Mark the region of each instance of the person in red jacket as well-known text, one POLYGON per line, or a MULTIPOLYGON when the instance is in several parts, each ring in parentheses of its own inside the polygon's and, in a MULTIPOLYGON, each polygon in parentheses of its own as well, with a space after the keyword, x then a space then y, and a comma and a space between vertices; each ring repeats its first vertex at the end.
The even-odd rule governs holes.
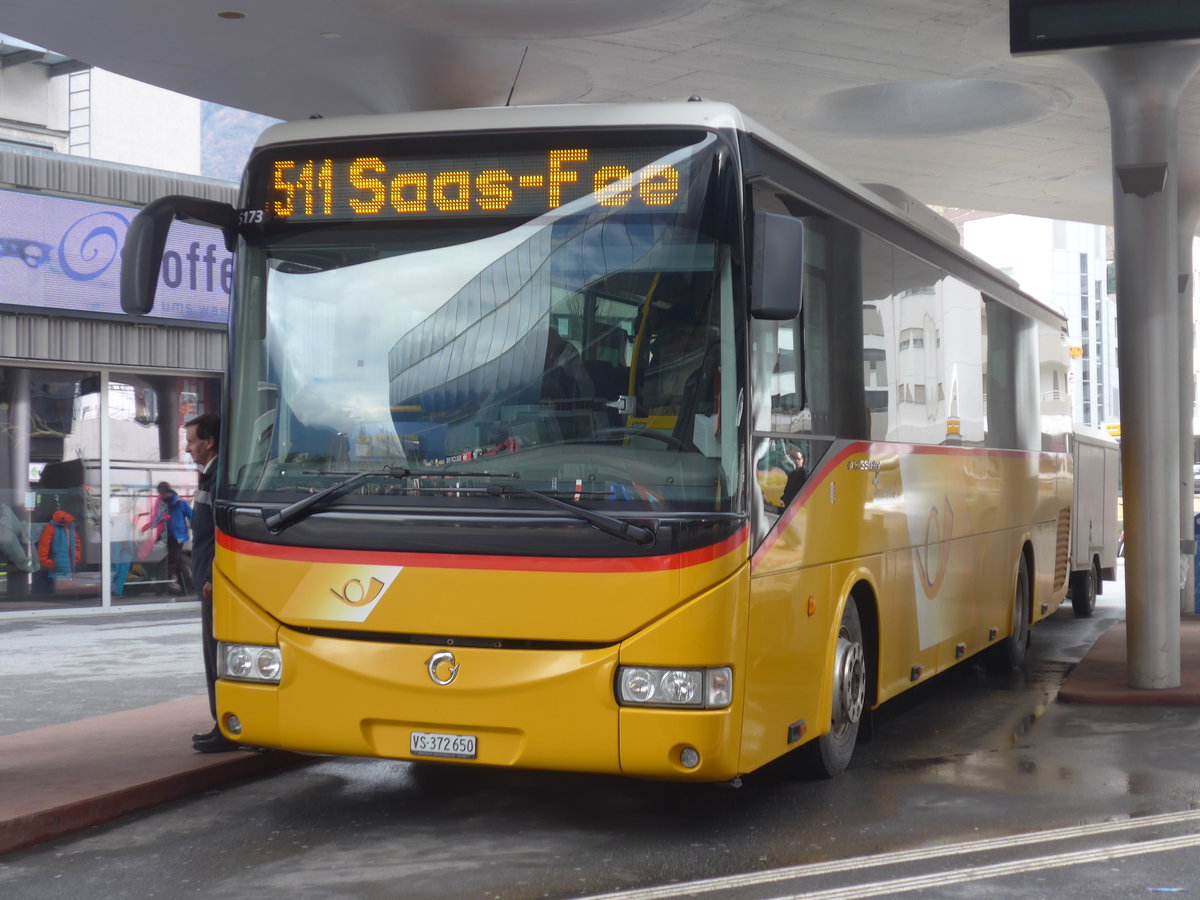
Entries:
POLYGON ((53 593, 56 580, 60 578, 73 578, 77 567, 82 558, 82 543, 75 527, 75 518, 64 510, 58 510, 53 515, 50 522, 43 529, 38 541, 38 556, 43 570, 37 574, 45 577, 40 580, 44 591, 53 593))

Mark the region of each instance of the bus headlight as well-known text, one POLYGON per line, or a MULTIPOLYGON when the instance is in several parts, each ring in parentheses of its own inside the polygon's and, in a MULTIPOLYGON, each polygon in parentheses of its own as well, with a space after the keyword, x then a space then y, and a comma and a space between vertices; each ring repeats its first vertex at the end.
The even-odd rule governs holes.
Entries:
POLYGON ((616 697, 621 705, 676 708, 719 709, 728 707, 732 700, 732 671, 730 667, 717 667, 698 669, 637 666, 623 666, 618 668, 616 697))
POLYGON ((218 677, 234 680, 264 683, 279 684, 282 674, 282 656, 279 647, 219 642, 217 655, 218 669, 218 677))

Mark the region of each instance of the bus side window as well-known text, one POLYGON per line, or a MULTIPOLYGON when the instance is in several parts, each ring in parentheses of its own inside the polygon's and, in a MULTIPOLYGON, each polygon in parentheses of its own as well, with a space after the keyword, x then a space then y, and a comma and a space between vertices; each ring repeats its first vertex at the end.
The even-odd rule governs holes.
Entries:
POLYGON ((803 371, 804 357, 800 319, 784 321, 755 320, 752 325, 754 337, 754 351, 755 429, 764 432, 803 432, 811 430, 811 416, 806 405, 803 390, 803 371))
POLYGON ((800 493, 809 476, 809 458, 814 449, 811 445, 818 442, 770 438, 766 440, 766 448, 759 460, 757 477, 767 511, 777 514, 787 507, 800 493))

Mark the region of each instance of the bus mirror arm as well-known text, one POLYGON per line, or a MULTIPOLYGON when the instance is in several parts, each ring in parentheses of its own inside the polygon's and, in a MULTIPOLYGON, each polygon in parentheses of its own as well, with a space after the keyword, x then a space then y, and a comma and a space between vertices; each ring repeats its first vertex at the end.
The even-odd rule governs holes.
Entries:
POLYGON ((145 315, 152 311, 167 237, 173 219, 218 227, 224 236, 226 248, 232 252, 236 246, 237 230, 237 212, 230 204, 198 198, 173 195, 152 201, 136 214, 130 224, 121 253, 120 291, 122 308, 128 315, 145 315))
POLYGON ((750 312, 754 318, 768 320, 793 320, 800 314, 803 294, 804 260, 804 225, 802 220, 786 215, 757 211, 754 216, 750 294, 750 312))

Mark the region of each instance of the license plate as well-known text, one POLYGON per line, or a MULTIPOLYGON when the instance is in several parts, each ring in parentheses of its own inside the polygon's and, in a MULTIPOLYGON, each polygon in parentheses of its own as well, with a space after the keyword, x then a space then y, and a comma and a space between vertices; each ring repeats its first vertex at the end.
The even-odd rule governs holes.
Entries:
POLYGON ((412 732, 410 738, 410 751, 413 755, 469 759, 476 758, 477 738, 473 735, 419 732, 412 732))

